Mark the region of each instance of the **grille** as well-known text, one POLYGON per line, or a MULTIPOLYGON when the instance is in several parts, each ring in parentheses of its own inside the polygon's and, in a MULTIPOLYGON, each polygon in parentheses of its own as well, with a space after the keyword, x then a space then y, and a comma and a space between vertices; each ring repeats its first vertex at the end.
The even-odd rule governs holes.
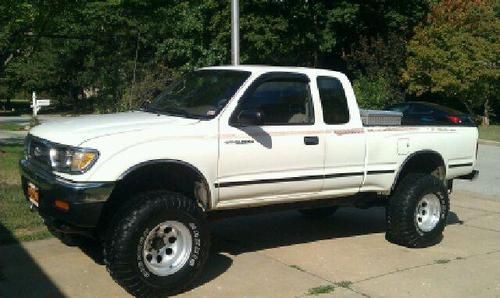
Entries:
POLYGON ((26 150, 28 159, 37 163, 45 167, 51 167, 50 154, 50 146, 47 141, 40 139, 34 137, 29 134, 26 141, 26 150))

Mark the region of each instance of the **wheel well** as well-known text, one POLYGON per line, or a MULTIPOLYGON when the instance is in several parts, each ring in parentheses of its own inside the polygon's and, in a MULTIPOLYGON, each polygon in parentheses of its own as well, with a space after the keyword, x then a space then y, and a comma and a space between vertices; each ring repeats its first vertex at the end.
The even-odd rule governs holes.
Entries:
POLYGON ((440 179, 444 183, 446 175, 446 168, 443 159, 440 154, 434 151, 420 151, 414 153, 407 158, 403 163, 394 183, 391 191, 394 191, 398 185, 408 174, 419 173, 426 174, 430 174, 440 179))
POLYGON ((135 167, 127 172, 122 179, 118 180, 112 193, 103 208, 100 218, 98 231, 103 232, 116 211, 128 200, 132 198, 135 194, 146 191, 161 190, 166 190, 183 194, 187 197, 196 200, 205 211, 210 207, 210 190, 206 180, 200 172, 195 168, 187 163, 176 161, 148 162, 135 167))

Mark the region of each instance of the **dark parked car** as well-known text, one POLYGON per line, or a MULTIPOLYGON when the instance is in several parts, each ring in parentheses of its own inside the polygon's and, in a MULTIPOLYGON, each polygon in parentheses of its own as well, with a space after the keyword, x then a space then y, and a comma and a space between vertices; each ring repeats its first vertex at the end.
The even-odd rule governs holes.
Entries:
POLYGON ((436 125, 475 125, 475 124, 471 116, 456 110, 433 103, 423 102, 407 102, 403 103, 392 105, 385 108, 385 110, 403 112, 402 125, 428 125, 432 124, 436 125))

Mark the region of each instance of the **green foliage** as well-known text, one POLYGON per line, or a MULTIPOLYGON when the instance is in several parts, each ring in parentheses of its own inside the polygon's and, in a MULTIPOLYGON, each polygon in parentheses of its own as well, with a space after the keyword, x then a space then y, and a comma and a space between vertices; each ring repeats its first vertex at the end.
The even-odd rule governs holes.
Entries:
POLYGON ((353 282, 349 281, 339 281, 341 282, 336 282, 335 284, 336 286, 349 289, 352 286, 353 282))
POLYGON ((0 148, 0 182, 3 185, 20 185, 20 177, 18 161, 20 160, 22 156, 23 150, 22 146, 16 145, 2 145, 0 148))
POLYGON ((500 142, 500 125, 491 125, 487 127, 480 127, 479 130, 479 135, 480 139, 489 140, 493 141, 500 142))
POLYGON ((331 285, 324 285, 316 287, 308 289, 307 295, 314 296, 331 293, 334 292, 335 288, 335 286, 331 285))
POLYGON ((0 132, 1 130, 8 131, 19 131, 24 129, 24 127, 16 123, 0 123, 0 132))
POLYGON ((407 60, 407 67, 404 78, 409 83, 409 91, 417 95, 440 94, 464 102, 472 112, 482 109, 481 113, 487 117, 491 104, 499 101, 500 72, 497 64, 500 58, 500 47, 498 31, 500 33, 500 9, 498 1, 492 0, 459 1, 443 0, 433 7, 426 23, 417 28, 415 35, 408 45, 409 56, 407 60))
POLYGON ((392 32, 385 40, 380 37, 368 39, 364 38, 361 39, 359 45, 347 58, 349 64, 349 68, 354 75, 353 85, 360 105, 365 108, 381 108, 388 104, 403 101, 405 96, 403 90, 400 79, 406 55, 403 39, 392 32))
POLYGON ((14 243, 18 241, 31 240, 40 239, 50 237, 50 233, 46 230, 41 217, 29 210, 29 204, 24 197, 20 182, 20 176, 18 168, 18 162, 22 155, 23 147, 16 145, 4 145, 0 147, 0 246, 6 244, 14 243))
MULTIPOLYGON (((85 111, 109 112, 137 107, 142 102, 148 100, 170 80, 181 73, 201 66, 230 64, 230 2, 221 0, 187 1, 139 1, 135 0, 119 1, 6 0, 0 3, 0 97, 8 98, 19 93, 29 94, 34 90, 46 97, 56 100, 60 108, 68 106, 78 112, 85 111)), ((371 78, 383 75, 395 93, 389 98, 402 98, 399 76, 406 52, 400 47, 427 11, 427 2, 420 0, 399 1, 307 0, 280 1, 257 0, 253 1, 241 1, 241 62, 248 64, 311 66, 347 71, 354 77, 367 76, 371 78)))
POLYGON ((377 75, 369 76, 363 75, 353 81, 353 86, 359 106, 365 109, 381 109, 388 104, 393 103, 397 100, 392 99, 393 95, 391 88, 390 82, 387 78, 382 75, 376 76, 377 75))
POLYGON ((414 0, 416 1, 363 1, 360 8, 361 20, 366 22, 358 28, 359 39, 349 40, 349 50, 342 56, 347 64, 347 69, 353 81, 357 97, 361 97, 361 106, 368 108, 380 108, 388 104, 405 100, 404 86, 401 81, 401 75, 404 68, 407 55, 406 46, 408 38, 412 33, 414 26, 422 21, 428 10, 428 1, 414 0))

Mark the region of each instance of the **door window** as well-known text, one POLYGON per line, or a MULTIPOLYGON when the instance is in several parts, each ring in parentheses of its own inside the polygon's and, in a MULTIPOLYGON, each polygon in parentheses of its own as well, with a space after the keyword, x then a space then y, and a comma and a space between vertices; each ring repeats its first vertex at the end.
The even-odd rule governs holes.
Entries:
POLYGON ((314 116, 310 90, 307 82, 296 80, 269 80, 261 83, 253 89, 250 94, 246 95, 240 103, 235 113, 237 115, 243 111, 256 111, 261 113, 262 117, 262 125, 305 125, 314 123, 314 116))

